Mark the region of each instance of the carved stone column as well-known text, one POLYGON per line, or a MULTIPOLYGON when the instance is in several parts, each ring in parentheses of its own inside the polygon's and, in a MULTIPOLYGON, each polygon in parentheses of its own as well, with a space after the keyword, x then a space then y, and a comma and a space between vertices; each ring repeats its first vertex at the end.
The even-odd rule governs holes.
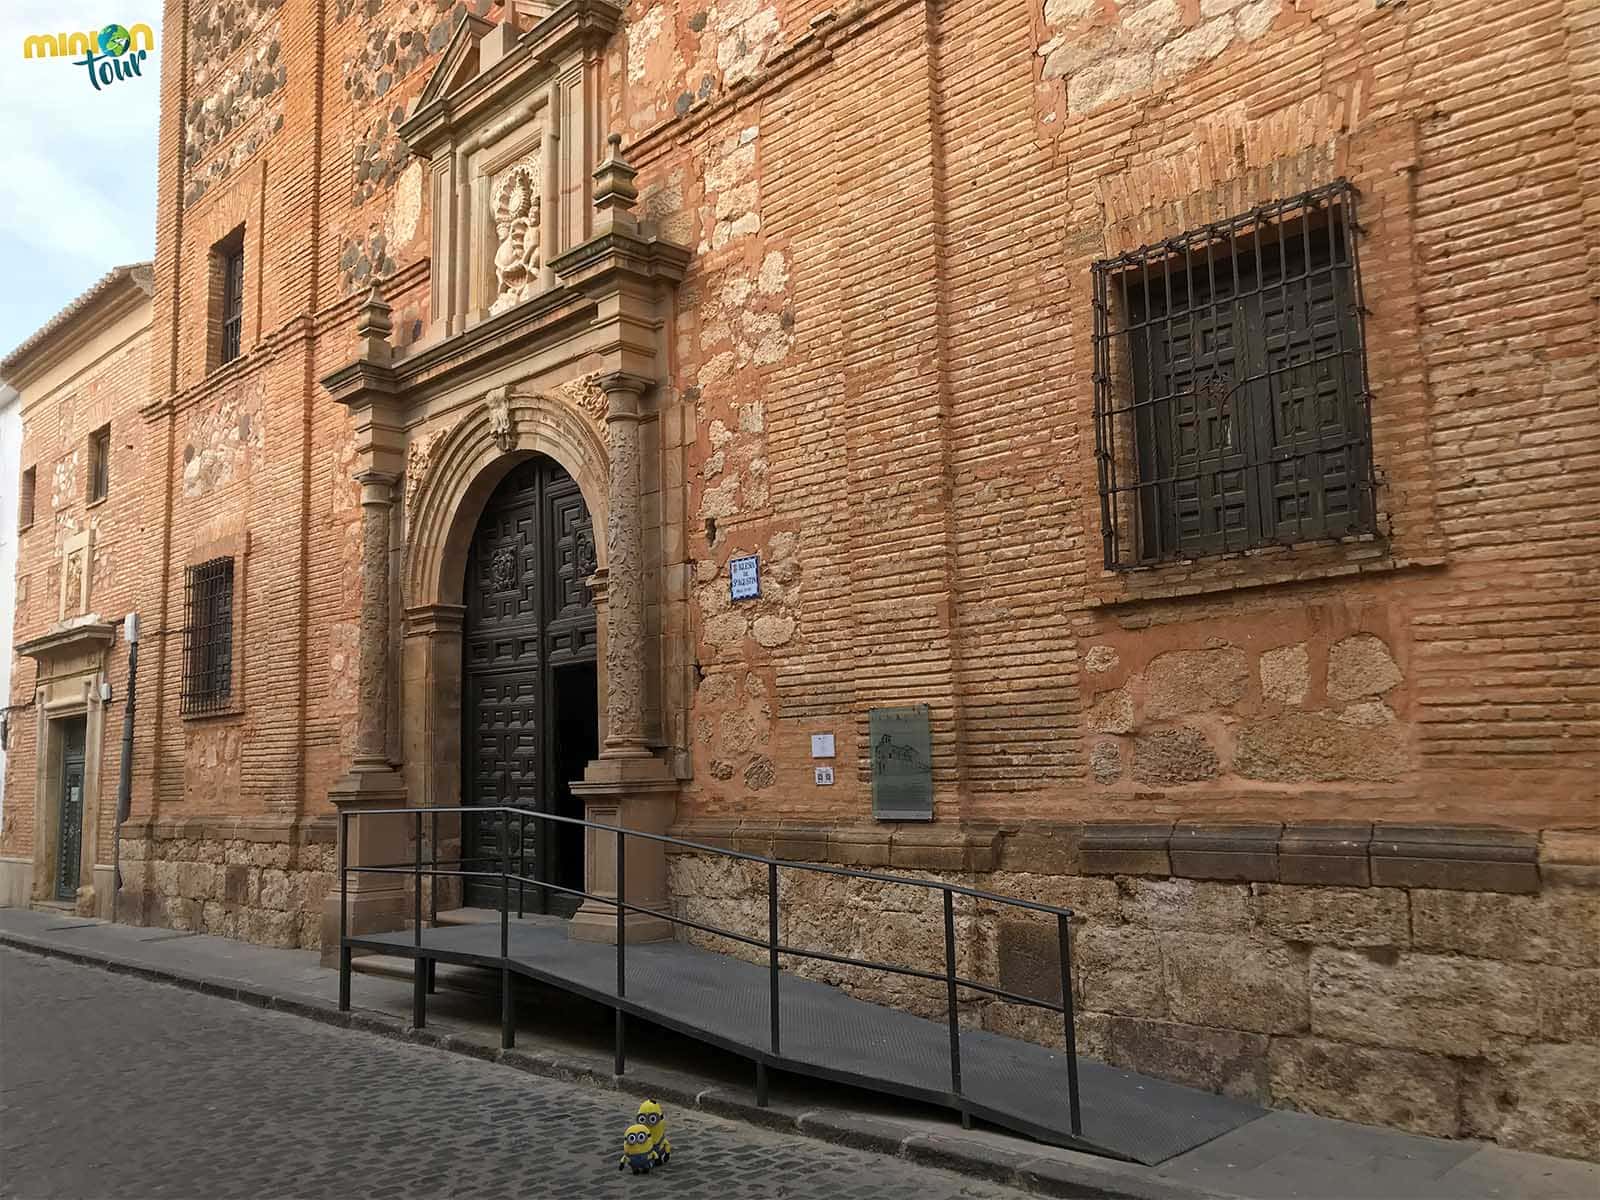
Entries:
POLYGON ((362 549, 361 566, 363 593, 359 623, 357 732, 353 766, 355 772, 391 771, 388 744, 388 714, 392 693, 389 646, 391 629, 390 536, 396 475, 368 469, 355 477, 362 487, 362 549))
POLYGON ((607 729, 601 757, 650 757, 645 741, 643 705, 645 661, 642 529, 640 507, 640 399, 647 382, 619 372, 599 381, 607 396, 607 440, 610 471, 607 532, 607 635, 605 658, 607 681, 607 729))
MULTIPOLYGON (((607 439, 610 470, 606 537, 607 561, 603 579, 606 724, 600 755, 572 790, 585 798, 588 820, 649 833, 664 833, 671 823, 677 782, 644 740, 645 653, 643 536, 640 497, 640 400, 649 382, 621 371, 600 379, 607 396, 607 439)), ((625 847, 625 901, 642 908, 665 912, 668 895, 664 844, 642 838, 629 838, 625 847)), ((617 888, 616 835, 590 830, 586 839, 585 888, 597 897, 615 896, 617 888)), ((617 934, 615 906, 589 899, 574 917, 570 934, 580 939, 614 941, 617 934)), ((630 942, 672 937, 672 925, 645 912, 631 911, 624 914, 624 932, 630 942)))

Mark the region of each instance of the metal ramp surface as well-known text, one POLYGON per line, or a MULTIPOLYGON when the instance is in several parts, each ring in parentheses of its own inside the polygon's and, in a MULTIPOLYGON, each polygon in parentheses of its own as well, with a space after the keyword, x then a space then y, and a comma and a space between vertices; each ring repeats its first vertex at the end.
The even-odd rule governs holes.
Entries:
MULTIPOLYGON (((626 995, 618 998, 615 947, 568 938, 564 922, 516 922, 508 926, 508 959, 502 963, 500 922, 422 928, 418 947, 414 931, 348 936, 347 946, 394 955, 512 970, 774 1068, 952 1107, 947 1025, 852 997, 834 986, 780 972, 781 1053, 769 1052, 769 969, 680 942, 630 944, 626 951, 626 995)), ((963 1029, 960 1036, 962 1075, 961 1106, 978 1118, 1051 1144, 1154 1165, 1247 1123, 1264 1113, 1255 1105, 1078 1058, 1083 1133, 1070 1133, 1065 1054, 993 1033, 963 1029)))

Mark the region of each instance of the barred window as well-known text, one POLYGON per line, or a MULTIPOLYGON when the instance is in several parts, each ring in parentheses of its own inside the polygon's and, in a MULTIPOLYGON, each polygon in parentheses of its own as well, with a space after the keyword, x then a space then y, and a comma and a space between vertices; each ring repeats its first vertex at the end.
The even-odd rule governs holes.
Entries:
POLYGON ((89 504, 105 499, 109 493, 110 426, 105 425, 91 433, 89 439, 89 473, 87 493, 89 504))
POLYGON ((34 523, 36 502, 36 468, 31 466, 22 471, 19 492, 18 530, 25 530, 34 523))
POLYGON ((224 708, 231 694, 234 563, 233 557, 221 557, 187 568, 185 593, 184 670, 180 709, 184 713, 205 713, 224 708))
POLYGON ((1370 533, 1375 526, 1370 426, 1356 238, 1355 189, 1344 180, 1095 265, 1095 421, 1105 566, 1120 570, 1265 546, 1370 533))
POLYGON ((227 363, 238 357, 241 349, 244 282, 244 256, 241 248, 225 256, 223 267, 222 336, 220 363, 227 363))
POLYGON ((221 366, 236 359, 241 354, 245 286, 244 227, 240 226, 212 247, 211 258, 210 319, 212 323, 212 339, 209 345, 211 367, 221 366))

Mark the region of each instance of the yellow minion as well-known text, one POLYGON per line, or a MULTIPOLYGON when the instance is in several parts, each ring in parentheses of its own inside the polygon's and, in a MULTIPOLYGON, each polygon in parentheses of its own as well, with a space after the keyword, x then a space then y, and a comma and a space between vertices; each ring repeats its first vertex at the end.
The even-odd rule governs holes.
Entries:
POLYGON ((650 1148, 655 1152, 660 1164, 664 1165, 669 1159, 671 1152, 671 1145, 667 1137, 664 1111, 660 1103, 652 1099, 647 1099, 640 1104, 636 1118, 637 1123, 648 1128, 650 1132, 650 1148))
POLYGON ((625 1133, 619 1170, 631 1169, 634 1175, 647 1174, 659 1160, 652 1143, 652 1131, 645 1125, 636 1123, 629 1126, 625 1133))

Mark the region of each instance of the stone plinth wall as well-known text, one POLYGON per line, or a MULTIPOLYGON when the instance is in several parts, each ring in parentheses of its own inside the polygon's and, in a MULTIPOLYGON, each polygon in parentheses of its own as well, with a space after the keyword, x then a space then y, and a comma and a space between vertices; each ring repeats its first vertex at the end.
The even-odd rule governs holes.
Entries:
MULTIPOLYGON (((1462 856, 1461 831, 1409 829, 1401 872, 1380 852, 1396 845, 1381 826, 1333 872, 1399 877, 1395 885, 1280 881, 1300 874, 1304 831, 1283 831, 1250 863, 1186 858, 1170 826, 1003 831, 761 828, 683 829, 693 840, 814 861, 833 861, 965 885, 1074 909, 1074 991, 1080 1052, 1113 1064, 1277 1106, 1434 1135, 1484 1138, 1522 1149, 1593 1158, 1600 1155, 1600 891, 1592 841, 1501 833, 1498 852, 1511 856, 1527 840, 1527 861, 1490 860, 1492 831, 1474 831, 1476 859, 1462 856), (1129 843, 1142 836, 1143 863, 1106 861, 1105 841, 1129 843), (1252 871, 1278 879, 1193 879, 1183 872, 1252 871)), ((787 945, 943 971, 942 899, 939 891, 784 869, 780 869, 780 939, 787 945)), ((1022 995, 1059 1000, 1058 932, 1051 917, 956 897, 958 972, 1022 995)), ((766 870, 761 865, 697 854, 676 854, 669 867, 676 914, 759 938, 767 937, 766 870)), ((944 984, 788 957, 783 967, 940 1020, 945 1016, 944 984)), ((962 1023, 1059 1046, 1062 1020, 1056 1013, 963 993, 962 1023)), ((762 962, 766 951, 687 930, 695 943, 762 962)))
POLYGON ((295 827, 260 828, 240 823, 164 822, 155 826, 125 826, 121 841, 123 878, 118 917, 122 922, 219 935, 270 946, 315 949, 321 946, 321 907, 328 890, 337 886, 337 853, 332 824, 308 823, 295 827))

